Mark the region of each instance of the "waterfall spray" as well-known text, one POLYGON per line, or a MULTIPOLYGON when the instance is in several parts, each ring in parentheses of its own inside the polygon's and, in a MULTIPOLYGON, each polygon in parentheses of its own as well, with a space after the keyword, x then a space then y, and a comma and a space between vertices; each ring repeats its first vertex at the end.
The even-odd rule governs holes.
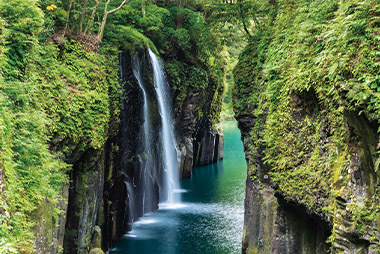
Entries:
POLYGON ((132 58, 132 68, 134 75, 137 80, 140 87, 143 93, 144 104, 143 107, 144 122, 143 127, 144 132, 143 133, 144 139, 143 150, 144 154, 143 156, 145 161, 144 166, 140 173, 140 178, 142 181, 143 198, 142 203, 142 213, 149 212, 151 211, 150 205, 153 194, 152 195, 153 188, 150 183, 151 183, 150 178, 152 167, 151 145, 151 140, 150 136, 151 134, 149 110, 149 102, 146 90, 143 81, 141 73, 141 63, 136 54, 132 58))

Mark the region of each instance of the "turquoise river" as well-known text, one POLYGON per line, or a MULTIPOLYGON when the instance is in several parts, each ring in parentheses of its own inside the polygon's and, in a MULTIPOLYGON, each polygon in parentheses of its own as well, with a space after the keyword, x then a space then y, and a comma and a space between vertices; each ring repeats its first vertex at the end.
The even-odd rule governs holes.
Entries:
POLYGON ((246 165, 242 143, 240 139, 240 132, 235 121, 227 121, 222 123, 225 138, 224 159, 218 163, 194 168, 192 178, 181 180, 182 201, 179 206, 167 208, 163 207, 156 211, 145 215, 133 224, 133 230, 124 236, 109 253, 115 254, 226 254, 241 253, 241 246, 244 212, 244 203, 246 172, 246 165))

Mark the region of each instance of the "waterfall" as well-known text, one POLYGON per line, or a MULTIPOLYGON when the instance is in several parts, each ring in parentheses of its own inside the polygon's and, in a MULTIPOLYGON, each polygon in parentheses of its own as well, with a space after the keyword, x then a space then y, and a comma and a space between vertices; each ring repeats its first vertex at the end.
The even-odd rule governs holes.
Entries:
POLYGON ((151 133, 150 128, 149 106, 149 102, 146 90, 143 81, 141 73, 141 63, 137 55, 132 55, 132 67, 133 73, 138 82, 139 86, 143 93, 143 97, 144 101, 143 110, 144 122, 143 127, 144 133, 143 131, 144 140, 143 149, 143 153, 142 159, 146 161, 143 165, 143 169, 140 171, 141 187, 143 193, 142 208, 142 214, 145 214, 145 212, 149 212, 152 210, 151 205, 152 194, 153 188, 151 185, 151 179, 150 181, 152 166, 151 145, 151 141, 150 137, 151 133))
POLYGON ((123 224, 122 228, 125 230, 132 230, 132 226, 134 215, 133 216, 134 206, 134 194, 133 189, 131 185, 128 181, 124 181, 124 183, 127 189, 127 198, 125 201, 125 206, 126 210, 124 212, 123 224), (127 209, 128 211, 128 212, 126 211, 127 209))
MULTIPOLYGON (((125 170, 125 165, 120 167, 123 169, 124 181, 123 180, 126 190, 126 196, 124 202, 124 212, 122 222, 121 229, 125 232, 132 230, 132 226, 134 219, 135 215, 134 210, 135 212, 135 195, 133 187, 133 180, 127 174, 125 170)), ((122 53, 119 56, 120 75, 120 79, 124 81, 127 79, 127 74, 126 69, 127 63, 125 58, 122 53)), ((126 115, 121 113, 120 118, 122 127, 120 128, 128 129, 127 126, 126 115)), ((126 143, 125 139, 126 135, 121 135, 121 140, 120 149, 125 151, 126 147, 126 143)), ((126 161, 121 161, 121 164, 124 162, 126 161)))
POLYGON ((161 142, 163 153, 163 164, 165 176, 165 186, 168 196, 167 202, 170 204, 180 202, 178 168, 177 151, 177 147, 174 135, 172 115, 171 114, 172 110, 168 95, 169 93, 166 79, 161 62, 160 62, 155 54, 149 49, 150 58, 153 69, 153 74, 154 84, 157 96, 162 125, 161 142))

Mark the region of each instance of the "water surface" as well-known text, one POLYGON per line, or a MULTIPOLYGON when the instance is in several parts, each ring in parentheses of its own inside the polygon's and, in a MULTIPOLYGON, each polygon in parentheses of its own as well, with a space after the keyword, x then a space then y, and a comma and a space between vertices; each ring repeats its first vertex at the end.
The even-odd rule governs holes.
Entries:
POLYGON ((192 178, 181 180, 182 198, 181 205, 165 207, 161 205, 158 211, 147 214, 133 225, 133 231, 124 236, 122 240, 109 252, 113 254, 119 253, 128 254, 224 254, 241 253, 241 245, 244 211, 244 198, 246 171, 246 166, 240 134, 235 121, 222 122, 225 138, 224 159, 220 162, 205 166, 194 168, 192 178))

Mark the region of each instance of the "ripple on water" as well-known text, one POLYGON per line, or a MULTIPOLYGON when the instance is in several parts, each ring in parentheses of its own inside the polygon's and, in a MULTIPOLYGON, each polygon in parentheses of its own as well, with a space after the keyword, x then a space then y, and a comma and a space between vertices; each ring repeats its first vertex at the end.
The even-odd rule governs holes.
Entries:
POLYGON ((159 209, 162 210, 170 210, 179 209, 183 209, 187 207, 187 205, 183 203, 171 203, 163 202, 165 203, 160 203, 159 205, 159 209))

